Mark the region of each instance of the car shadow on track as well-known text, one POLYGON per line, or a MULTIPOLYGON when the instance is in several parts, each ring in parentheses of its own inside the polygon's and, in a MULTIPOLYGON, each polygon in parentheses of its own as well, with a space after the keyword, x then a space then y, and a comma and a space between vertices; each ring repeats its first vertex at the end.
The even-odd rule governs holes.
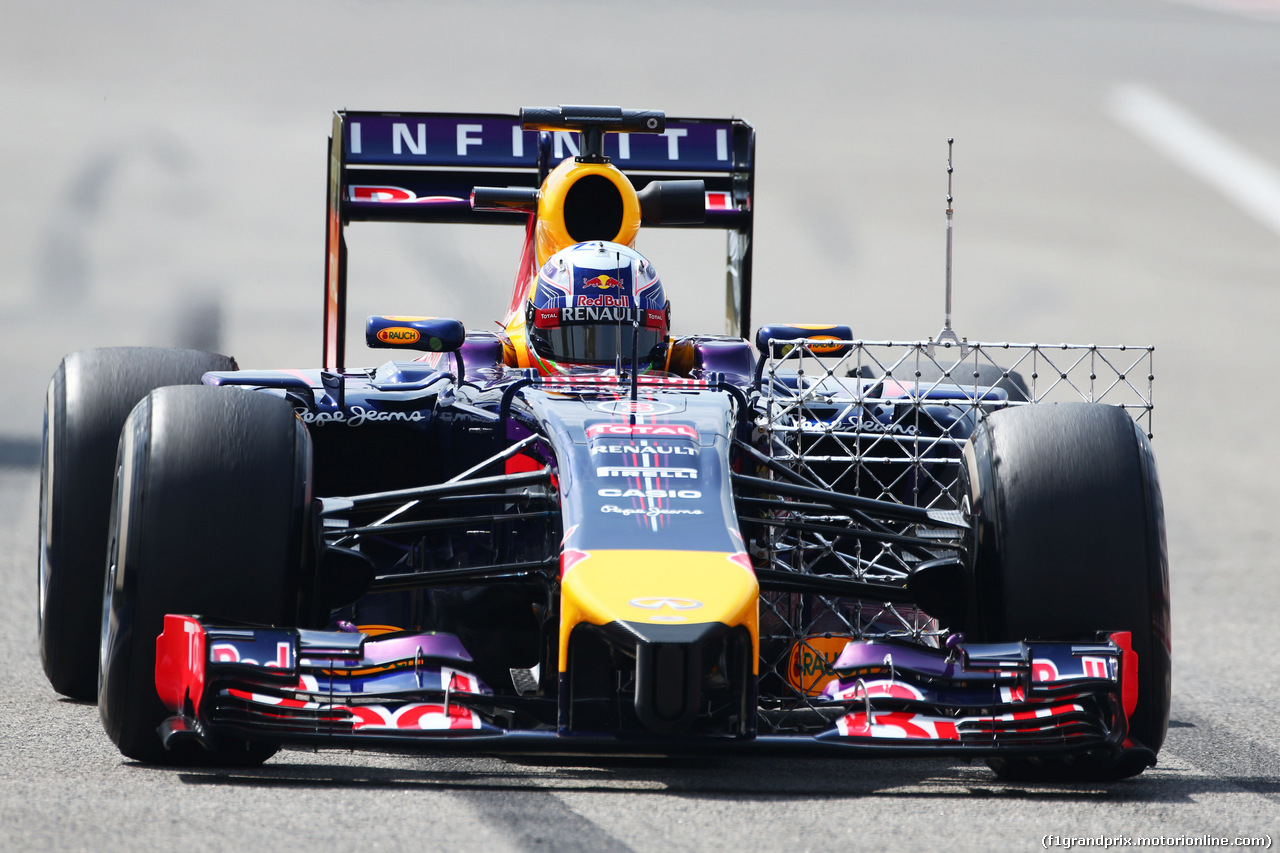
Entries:
POLYGON ((185 784, 307 789, 376 788, 407 790, 655 794, 703 799, 757 800, 779 802, 822 799, 897 798, 908 800, 947 799, 979 799, 1124 803, 1141 802, 1188 802, 1198 794, 1244 789, 1265 795, 1280 795, 1280 782, 1248 778, 1215 778, 1192 772, 1156 769, 1133 779, 1103 784, 1037 784, 1000 782, 985 765, 922 760, 747 758, 712 759, 509 756, 502 758, 450 758, 435 766, 435 758, 405 758, 414 768, 286 763, 280 758, 253 770, 182 771, 178 777, 185 784))

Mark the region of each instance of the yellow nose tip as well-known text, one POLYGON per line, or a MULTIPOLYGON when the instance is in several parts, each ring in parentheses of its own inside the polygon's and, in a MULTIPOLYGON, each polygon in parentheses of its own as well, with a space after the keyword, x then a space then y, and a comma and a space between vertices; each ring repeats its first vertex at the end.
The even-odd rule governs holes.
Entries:
POLYGON ((561 593, 560 672, 567 669, 568 638, 575 626, 583 621, 597 626, 617 622, 664 625, 689 625, 711 623, 746 627, 752 638, 753 654, 758 657, 758 605, 759 587, 746 555, 718 552, 642 550, 596 550, 575 561, 563 575, 561 593))

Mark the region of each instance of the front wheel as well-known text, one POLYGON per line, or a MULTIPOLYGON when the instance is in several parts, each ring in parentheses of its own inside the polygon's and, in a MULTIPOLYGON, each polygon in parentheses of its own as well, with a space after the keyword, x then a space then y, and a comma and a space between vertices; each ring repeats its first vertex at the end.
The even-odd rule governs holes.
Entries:
POLYGON ((308 434, 285 400, 248 390, 196 386, 163 388, 148 395, 128 417, 121 436, 112 513, 104 601, 98 702, 104 728, 124 756, 152 764, 256 764, 273 754, 274 748, 242 743, 221 743, 213 754, 189 744, 172 751, 164 750, 156 729, 171 712, 162 705, 155 688, 156 637, 162 632, 164 614, 198 614, 214 619, 266 625, 297 625, 300 610, 299 593, 308 546, 306 516, 310 501, 311 446, 308 434))
POLYGON ((38 636, 43 667, 54 690, 76 699, 91 700, 96 696, 101 599, 114 466, 121 427, 134 406, 151 391, 162 386, 198 384, 205 372, 236 370, 233 358, 203 351, 140 347, 116 347, 81 351, 65 356, 48 386, 43 437, 38 562, 38 636))
MULTIPOLYGON (((1162 497, 1149 441, 1125 410, 1105 405, 1081 403, 1024 406, 995 412, 983 420, 965 447, 960 487, 970 506, 975 538, 974 593, 968 621, 972 635, 991 642, 1031 639, 1087 639, 1102 631, 1129 631, 1138 660, 1138 701, 1129 723, 1129 737, 1137 744, 1158 753, 1165 736, 1169 713, 1171 656, 1169 587, 1162 497)), ((1025 779, 1112 778, 1139 772, 1146 766, 1108 767, 1084 759, 1072 763, 1018 759, 992 763, 1000 775, 1025 779)))

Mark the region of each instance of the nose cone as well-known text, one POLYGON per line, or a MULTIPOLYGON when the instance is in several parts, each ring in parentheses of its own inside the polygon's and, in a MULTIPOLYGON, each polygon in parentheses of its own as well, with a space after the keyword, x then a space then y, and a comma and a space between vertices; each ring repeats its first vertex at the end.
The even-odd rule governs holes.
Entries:
POLYGON ((626 627, 640 642, 653 641, 647 635, 665 635, 664 627, 684 626, 693 630, 712 624, 747 628, 752 640, 753 658, 758 656, 758 585, 747 555, 718 552, 645 550, 597 550, 577 557, 563 573, 561 592, 560 672, 566 671, 568 639, 575 625, 584 622, 600 626, 614 624, 626 627))
POLYGON ((560 672, 562 685, 560 713, 563 728, 579 728, 576 706, 583 700, 610 698, 609 689, 593 693, 587 684, 596 666, 582 657, 582 645, 595 631, 634 656, 633 706, 635 719, 644 730, 661 735, 686 735, 699 732, 748 736, 754 733, 755 677, 758 673, 758 584, 746 553, 661 550, 599 550, 591 552, 566 551, 561 588, 560 672), (709 714, 710 705, 720 710, 709 714))

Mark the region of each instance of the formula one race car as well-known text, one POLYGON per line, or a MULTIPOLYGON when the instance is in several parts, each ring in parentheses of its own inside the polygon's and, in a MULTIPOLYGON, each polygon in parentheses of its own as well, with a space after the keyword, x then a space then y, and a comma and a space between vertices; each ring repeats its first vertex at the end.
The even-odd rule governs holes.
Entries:
POLYGON ((323 366, 313 370, 240 370, 231 358, 193 351, 122 347, 67 355, 48 388, 40 518, 40 642, 45 669, 57 692, 98 701, 106 731, 126 757, 155 763, 258 763, 284 745, 411 750, 787 750, 982 758, 1007 777, 1103 779, 1132 775, 1153 764, 1166 732, 1170 691, 1169 599, 1161 497, 1151 450, 1151 347, 973 344, 949 331, 922 343, 866 342, 847 325, 763 324, 750 341, 754 128, 744 120, 670 119, 656 111, 567 106, 496 114, 336 113, 329 162, 323 366), (366 344, 399 351, 382 367, 345 365, 346 225, 351 220, 519 224, 526 235, 502 332, 476 332, 449 318, 370 316, 366 344), (633 247, 641 227, 714 227, 728 231, 727 334, 672 337, 669 304, 654 265, 633 247))

